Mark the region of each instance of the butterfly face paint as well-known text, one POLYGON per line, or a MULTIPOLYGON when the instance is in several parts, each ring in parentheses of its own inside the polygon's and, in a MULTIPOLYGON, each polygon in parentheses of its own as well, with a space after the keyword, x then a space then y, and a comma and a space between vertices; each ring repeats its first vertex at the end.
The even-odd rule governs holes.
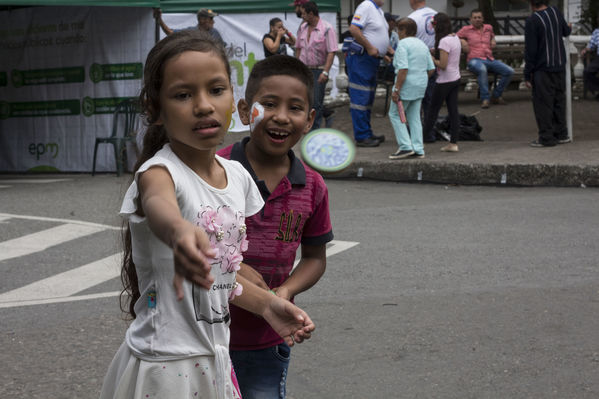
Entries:
POLYGON ((254 131, 255 127, 256 126, 263 120, 265 111, 263 106, 258 102, 254 102, 252 105, 250 115, 250 131, 254 131))

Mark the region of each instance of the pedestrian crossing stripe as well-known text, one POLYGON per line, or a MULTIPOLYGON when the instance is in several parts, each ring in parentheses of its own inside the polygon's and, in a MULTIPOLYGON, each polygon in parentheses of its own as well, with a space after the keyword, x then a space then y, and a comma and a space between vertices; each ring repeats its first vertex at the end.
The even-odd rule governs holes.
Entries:
POLYGON ((27 255, 34 253, 43 251, 53 246, 75 239, 103 231, 104 228, 97 226, 82 225, 71 223, 67 223, 21 237, 5 241, 0 244, 0 261, 27 255))
MULTIPOLYGON (((66 181, 70 181, 73 179, 2 179, 4 180, 0 180, 0 184, 44 184, 62 182, 66 181)), ((2 186, 5 187, 11 187, 9 186, 2 186)))
MULTIPOLYGON (((6 308, 76 301, 119 296, 120 291, 116 291, 81 295, 76 294, 120 276, 122 253, 118 253, 101 259, 0 294, 0 308, 6 308)), ((120 227, 67 219, 62 219, 0 213, 0 222, 13 218, 32 220, 60 222, 64 224, 55 227, 0 243, 0 261, 14 258, 42 251, 80 237, 106 230, 120 230, 120 227)), ((327 258, 349 249, 359 244, 359 242, 333 240, 327 246, 327 258)), ((298 265, 297 259, 294 266, 298 265)))

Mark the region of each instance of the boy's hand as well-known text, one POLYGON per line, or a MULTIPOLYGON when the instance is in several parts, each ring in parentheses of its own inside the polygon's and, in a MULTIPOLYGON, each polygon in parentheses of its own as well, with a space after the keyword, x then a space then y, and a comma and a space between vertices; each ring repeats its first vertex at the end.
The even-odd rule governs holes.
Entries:
POLYGON ((307 314, 301 309, 294 305, 290 302, 276 296, 272 296, 272 299, 262 315, 263 317, 280 336, 284 338, 285 342, 290 346, 310 338, 315 326, 307 314))
POLYGON ((183 288, 183 279, 186 279, 206 289, 210 289, 214 281, 213 277, 210 273, 211 270, 210 259, 217 255, 211 247, 208 236, 205 231, 186 221, 176 228, 173 234, 172 245, 174 260, 175 276, 173 281, 178 301, 184 298, 183 288))
POLYGON ((291 299, 291 295, 287 287, 283 286, 279 286, 281 287, 273 288, 273 292, 275 292, 277 296, 278 296, 284 299, 289 300, 291 299))

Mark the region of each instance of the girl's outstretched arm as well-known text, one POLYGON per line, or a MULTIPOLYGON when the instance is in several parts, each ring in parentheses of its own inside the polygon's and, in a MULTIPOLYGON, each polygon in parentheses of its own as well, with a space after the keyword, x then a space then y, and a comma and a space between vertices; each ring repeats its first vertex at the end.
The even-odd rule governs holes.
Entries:
POLYGON ((275 295, 257 286, 238 274, 237 281, 243 285, 243 293, 235 298, 230 302, 236 305, 263 317, 280 336, 283 337, 286 343, 291 347, 295 343, 300 343, 304 340, 310 338, 311 334, 315 327, 309 316, 301 309, 290 302, 275 295))
POLYGON ((211 247, 208 236, 202 229, 195 226, 182 218, 175 194, 175 188, 171 175, 162 167, 153 167, 140 174, 138 181, 138 186, 142 209, 148 221, 150 229, 159 239, 173 249, 175 276, 173 283, 179 300, 183 299, 183 278, 187 279, 206 289, 210 289, 214 279, 210 273, 211 269, 209 258, 213 258, 215 254, 211 247))

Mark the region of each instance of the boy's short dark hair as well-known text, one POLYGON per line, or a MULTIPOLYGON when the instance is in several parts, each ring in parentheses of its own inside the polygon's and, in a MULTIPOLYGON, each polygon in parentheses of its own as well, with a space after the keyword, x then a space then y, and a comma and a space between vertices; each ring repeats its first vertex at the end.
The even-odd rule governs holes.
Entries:
POLYGON ((304 84, 306 88, 309 108, 311 109, 313 105, 313 98, 314 78, 312 73, 305 64, 294 57, 283 55, 273 55, 262 60, 255 64, 248 79, 245 92, 245 100, 251 105, 254 97, 258 91, 261 84, 264 79, 273 76, 282 75, 294 77, 304 84))
POLYGON ((482 10, 477 8, 473 9, 472 9, 470 13, 470 17, 471 16, 476 13, 480 13, 483 14, 482 10))

